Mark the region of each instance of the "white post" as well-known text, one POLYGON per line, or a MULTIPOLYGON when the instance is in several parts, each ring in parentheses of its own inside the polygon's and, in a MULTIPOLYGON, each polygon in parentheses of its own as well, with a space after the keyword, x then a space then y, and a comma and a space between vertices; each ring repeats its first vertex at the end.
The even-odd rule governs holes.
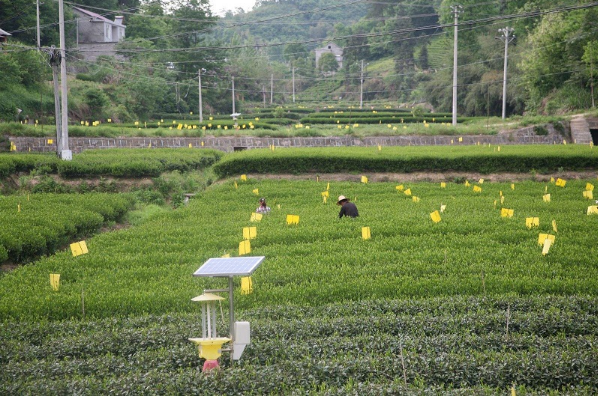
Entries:
POLYGON ((363 89, 364 71, 364 60, 361 60, 361 64, 360 83, 360 109, 364 108, 363 107, 363 89))
POLYGON ((270 99, 270 104, 273 104, 273 74, 271 74, 271 82, 270 99))
POLYGON ((293 103, 295 103, 295 69, 293 66, 292 71, 292 95, 293 103))
POLYGON ((68 160, 72 159, 72 154, 69 148, 68 135, 68 111, 67 88, 66 54, 64 19, 64 7, 63 0, 59 0, 59 32, 60 38, 61 70, 61 107, 62 117, 61 121, 62 133, 62 147, 61 158, 64 160, 68 160))
POLYGON ((234 75, 232 78, 232 114, 234 114, 236 113, 235 108, 235 94, 234 79, 234 75))
POLYGON ((452 125, 455 126, 457 125, 457 77, 458 55, 458 16, 461 11, 462 6, 458 5, 454 5, 450 7, 454 14, 454 51, 453 74, 453 91, 452 114, 452 125))
POLYGON ((198 105, 199 109, 199 121, 200 123, 203 122, 203 111, 202 100, 201 81, 201 67, 198 71, 198 83, 199 101, 198 105))
POLYGON ((39 0, 36 0, 36 17, 37 23, 36 21, 37 33, 37 48, 39 51, 41 46, 40 44, 41 40, 40 35, 40 15, 39 4, 39 0))
POLYGON ((507 28, 497 30, 503 35, 500 38, 505 41, 504 67, 503 84, 503 91, 502 114, 503 121, 506 117, 506 108, 507 86, 507 73, 508 51, 508 44, 516 37, 510 34, 515 30, 513 28, 505 27, 507 28))

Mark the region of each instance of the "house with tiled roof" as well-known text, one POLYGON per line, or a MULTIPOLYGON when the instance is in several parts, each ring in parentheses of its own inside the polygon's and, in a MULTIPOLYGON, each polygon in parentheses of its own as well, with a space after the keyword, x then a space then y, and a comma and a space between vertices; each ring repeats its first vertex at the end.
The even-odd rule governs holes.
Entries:
POLYGON ((116 44, 124 39, 126 26, 123 24, 124 16, 116 16, 113 21, 101 15, 79 7, 73 7, 73 12, 76 18, 77 31, 77 46, 82 56, 86 60, 94 61, 99 56, 103 55, 112 56, 116 56, 116 44))
POLYGON ((11 34, 1 29, 0 30, 0 43, 8 41, 7 40, 8 36, 11 36, 11 34))

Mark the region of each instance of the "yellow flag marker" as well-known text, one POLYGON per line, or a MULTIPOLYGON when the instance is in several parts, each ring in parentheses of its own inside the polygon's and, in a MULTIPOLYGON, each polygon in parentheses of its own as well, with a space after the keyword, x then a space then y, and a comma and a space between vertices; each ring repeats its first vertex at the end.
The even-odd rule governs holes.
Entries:
POLYGON ((482 189, 480 188, 482 187, 476 186, 473 187, 473 192, 480 193, 481 193, 482 189))
POLYGON ((506 217, 510 218, 513 217, 514 213, 514 209, 501 208, 501 217, 506 217))
POLYGON ((587 199, 593 200, 593 191, 589 190, 585 190, 587 191, 583 191, 583 197, 587 199))
POLYGON ((565 187, 566 183, 566 180, 559 178, 557 178, 555 185, 561 187, 565 187))
POLYGON ((544 194, 543 197, 543 201, 546 202, 551 202, 551 194, 544 194))
POLYGON ((552 227, 554 232, 556 233, 558 232, 557 229, 557 225, 556 220, 552 220, 552 227))
POLYGON ((596 214, 598 214, 598 206, 589 206, 587 210, 587 215, 596 214))
POLYGON ((585 190, 589 191, 593 191, 594 189, 594 185, 590 183, 587 183, 585 189, 585 190))
POLYGON ((537 217, 528 217, 530 218, 526 218, 526 226, 529 230, 530 229, 533 227, 539 227, 539 218, 537 217))
POLYGON ((240 177, 241 181, 247 181, 247 176, 246 174, 242 174, 240 177))
POLYGON ((262 220, 263 214, 259 213, 252 213, 250 218, 250 222, 260 222, 262 220))
POLYGON ((416 203, 420 202, 420 198, 416 196, 413 196, 412 199, 412 201, 416 203))
POLYGON ((73 256, 76 257, 83 254, 87 254, 88 253, 88 249, 85 241, 79 241, 81 242, 77 242, 70 244, 71 251, 73 256))
POLYGON ((446 188, 446 183, 445 182, 441 182, 440 185, 441 188, 446 188))
POLYGON ((442 204, 441 203, 440 209, 440 213, 443 213, 445 210, 446 209, 446 205, 442 204))
POLYGON ((553 242, 552 240, 547 238, 544 242, 542 251, 542 255, 544 255, 548 254, 550 248, 553 242))
POLYGON ((545 233, 540 233, 539 236, 538 241, 538 245, 542 246, 546 242, 544 241, 548 239, 551 240, 553 242, 555 241, 555 237, 556 236, 545 233))
POLYGON ((253 194, 258 195, 259 195, 259 189, 254 189, 252 190, 253 194))
POLYGON ((50 274, 50 283, 52 290, 57 291, 59 290, 59 288, 60 274, 50 274))
POLYGON ((465 181, 465 186, 468 187, 470 186, 470 184, 468 180, 465 181))
POLYGON ((246 295, 251 294, 253 290, 251 277, 242 277, 241 280, 241 293, 242 295, 246 295))
POLYGON ((286 219, 287 225, 298 224, 299 222, 299 216, 297 215, 287 215, 286 219))
POLYGON ((404 194, 408 196, 411 196, 412 194, 411 190, 410 189, 409 187, 408 189, 404 190, 404 194))
POLYGON ((404 190, 404 186, 402 185, 398 185, 397 187, 396 185, 396 190, 398 191, 402 191, 404 190))
POLYGON ((480 179, 479 180, 479 184, 483 184, 484 183, 484 179, 482 178, 480 179))
POLYGON ((370 227, 362 227, 362 239, 365 240, 371 239, 371 234, 370 227))
POLYGON ((513 183, 511 183, 511 189, 514 190, 515 190, 515 184, 513 183))
POLYGON ((361 176, 361 183, 367 184, 368 182, 368 178, 365 176, 361 176))
POLYGON ((251 251, 251 245, 249 240, 245 240, 239 243, 239 253, 240 257, 242 255, 249 254, 251 251))
POLYGON ((435 212, 430 213, 430 216, 433 222, 436 223, 440 222, 441 220, 441 218, 438 210, 434 211, 435 212))
POLYGON ((255 239, 257 235, 257 228, 255 227, 244 227, 243 230, 243 239, 246 240, 255 239))

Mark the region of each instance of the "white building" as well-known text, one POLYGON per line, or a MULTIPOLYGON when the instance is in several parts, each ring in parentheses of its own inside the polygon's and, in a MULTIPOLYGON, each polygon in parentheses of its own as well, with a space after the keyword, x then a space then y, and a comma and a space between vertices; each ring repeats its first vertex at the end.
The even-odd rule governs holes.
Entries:
POLYGON ((77 20, 77 46, 85 60, 95 61, 100 55, 116 56, 116 44, 124 39, 126 26, 123 25, 124 16, 116 16, 114 22, 98 14, 79 7, 73 7, 73 12, 77 20))

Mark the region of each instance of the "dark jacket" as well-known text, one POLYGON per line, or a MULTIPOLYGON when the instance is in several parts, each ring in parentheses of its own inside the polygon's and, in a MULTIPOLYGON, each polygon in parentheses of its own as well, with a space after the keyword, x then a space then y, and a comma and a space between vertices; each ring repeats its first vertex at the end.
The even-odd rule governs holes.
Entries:
POLYGON ((358 210, 355 204, 351 202, 345 202, 347 203, 343 204, 340 210, 339 214, 339 218, 341 218, 344 216, 346 216, 354 218, 358 216, 359 216, 358 210))

